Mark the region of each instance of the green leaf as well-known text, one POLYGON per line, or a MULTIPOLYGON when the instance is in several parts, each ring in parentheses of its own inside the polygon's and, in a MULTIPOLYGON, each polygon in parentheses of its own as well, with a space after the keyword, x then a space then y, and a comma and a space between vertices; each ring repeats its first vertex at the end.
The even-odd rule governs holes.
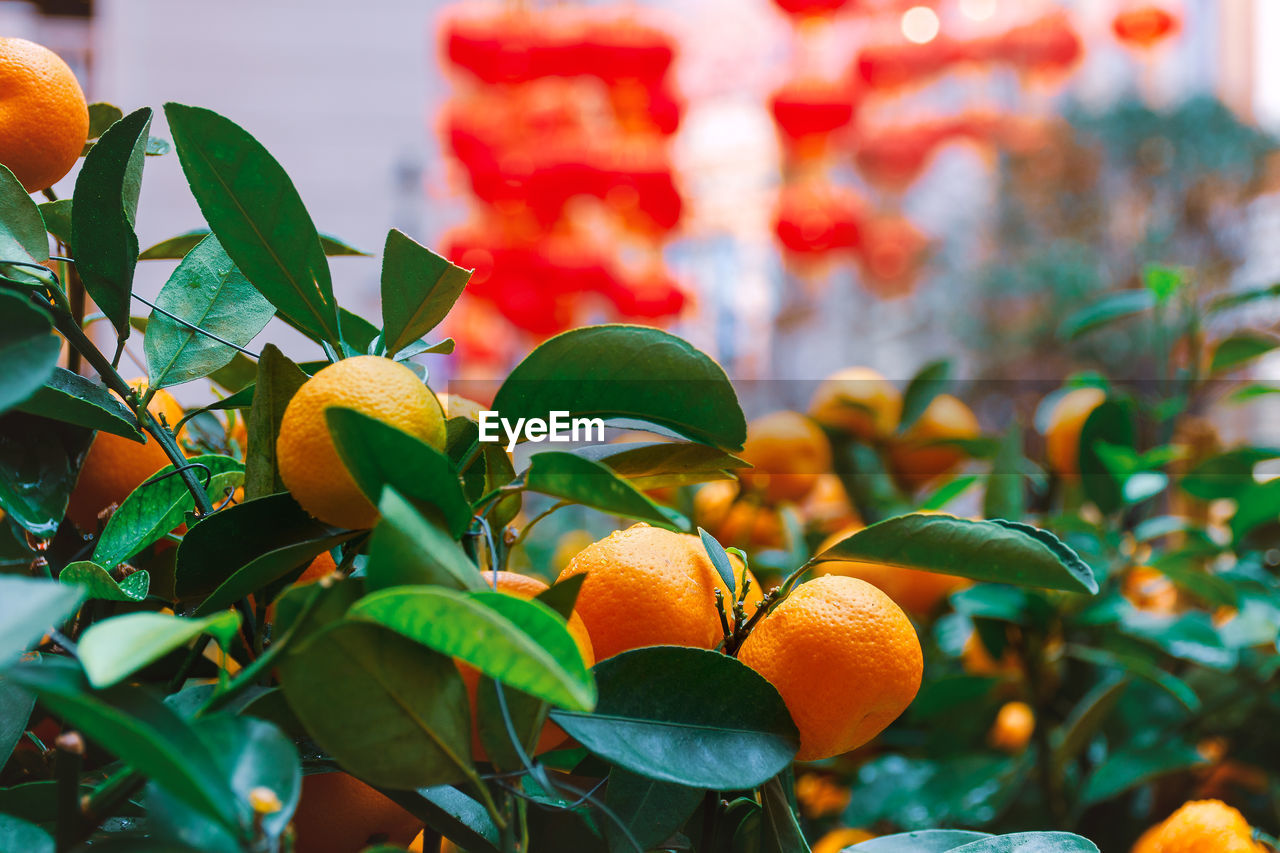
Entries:
POLYGON ((371 593, 351 607, 348 618, 374 621, 436 651, 468 663, 483 674, 551 703, 575 710, 589 710, 595 702, 594 684, 563 618, 541 602, 523 600, 498 592, 461 593, 441 588, 416 586, 391 588, 371 593))
POLYGON ((962 475, 943 482, 939 487, 920 503, 917 511, 933 511, 942 510, 976 483, 979 479, 977 475, 962 475))
POLYGON ((924 830, 884 836, 856 844, 846 849, 858 853, 945 853, 976 841, 994 837, 987 833, 963 830, 924 830))
POLYGON ((1098 847, 1090 841, 1075 834, 1063 832, 1025 832, 999 836, 977 841, 952 849, 957 853, 1099 853, 1098 847))
POLYGON ((92 140, 100 138, 113 124, 124 117, 123 111, 118 107, 112 104, 104 102, 95 102, 88 105, 89 123, 88 139, 92 140))
POLYGON ((779 776, 768 781, 761 789, 761 797, 763 806, 762 833, 762 843, 761 848, 764 853, 810 853, 810 849, 799 826, 796 816, 779 776))
POLYGON ((78 645, 78 656, 90 683, 97 689, 112 686, 140 669, 205 633, 214 636, 223 647, 228 646, 238 629, 240 622, 240 613, 228 611, 202 619, 191 619, 159 613, 133 613, 114 617, 94 623, 81 635, 78 645))
POLYGON ((1211 316, 1226 310, 1250 303, 1280 296, 1280 283, 1266 286, 1239 291, 1229 292, 1218 296, 1209 302, 1205 309, 1206 316, 1211 316))
POLYGON ((61 583, 78 586, 84 589, 87 598, 100 600, 137 602, 145 599, 150 588, 150 577, 146 570, 138 570, 128 575, 121 581, 117 582, 105 568, 91 561, 77 561, 66 566, 59 574, 58 579, 61 583))
POLYGON ((59 367, 55 369, 45 384, 23 403, 16 407, 20 411, 143 442, 144 437, 139 429, 133 412, 101 384, 59 367))
POLYGON ((1015 421, 1005 434, 986 480, 983 509, 983 515, 987 518, 1020 519, 1024 514, 1026 500, 1022 468, 1024 460, 1023 449, 1023 437, 1021 424, 1015 421))
POLYGON ((0 814, 0 850, 13 851, 22 851, 22 853, 55 853, 56 846, 53 838, 41 828, 12 815, 0 814))
POLYGON ((1067 645, 1066 654, 1077 659, 1100 666, 1111 668, 1122 674, 1129 674, 1147 680, 1166 691, 1190 711, 1197 711, 1201 705, 1200 699, 1191 687, 1184 682, 1143 657, 1076 645, 1067 645))
POLYGON ((950 377, 952 365, 949 359, 940 359, 924 365, 909 382, 903 396, 903 405, 901 418, 898 427, 898 432, 903 432, 916 422, 937 395, 946 391, 951 381, 950 377))
POLYGON ((325 417, 338 454, 350 475, 370 502, 376 505, 380 500, 384 488, 390 486, 419 509, 436 511, 454 538, 460 538, 472 521, 471 507, 464 494, 457 470, 445 454, 418 438, 378 419, 352 409, 335 406, 325 409, 325 417))
POLYGON ((1235 667, 1238 659, 1237 651, 1227 647, 1212 622, 1210 615, 1202 611, 1191 611, 1175 616, 1165 616, 1130 608, 1122 616, 1121 627, 1124 633, 1154 644, 1172 656, 1225 672, 1235 667))
MULTIPOLYGON (((721 544, 705 530, 699 526, 698 532, 704 548, 726 587, 734 596, 738 596, 738 586, 735 574, 727 553, 721 544)), ((726 602, 726 608, 730 606, 731 602, 726 602)))
POLYGON ((962 753, 938 760, 908 758, 900 754, 890 753, 867 761, 859 767, 852 782, 852 798, 842 818, 845 825, 860 826, 886 820, 905 829, 920 829, 941 823, 964 821, 982 824, 994 820, 1014 797, 1022 793, 1027 763, 987 753, 962 753), (975 788, 973 779, 983 779, 985 783, 975 788))
POLYGON ((740 790, 761 785, 788 766, 798 745, 795 727, 777 691, 761 676, 737 660, 714 651, 676 646, 654 646, 627 651, 598 663, 594 669, 600 695, 594 714, 552 710, 551 718, 595 755, 646 778, 717 790, 740 790))
MULTIPOLYGON (((208 229, 197 229, 160 242, 140 253, 139 260, 177 260, 182 258, 202 240, 211 233, 208 229)), ((369 254, 344 242, 338 238, 321 233, 319 237, 325 256, 369 256, 369 254)))
POLYGON ((727 478, 733 469, 749 467, 748 463, 716 448, 693 442, 660 441, 652 442, 611 443, 575 448, 572 453, 606 465, 637 488, 643 490, 700 483, 727 478))
POLYGON ((1158 302, 1164 303, 1186 284, 1186 272, 1181 269, 1148 263, 1143 270, 1143 284, 1155 297, 1158 302))
POLYGON ((1156 304, 1155 294, 1149 290, 1124 290, 1106 295, 1089 306, 1069 316, 1058 329, 1059 338, 1070 341, 1096 329, 1149 310, 1156 304))
POLYGON ((41 263, 49 259, 48 240, 45 224, 40 208, 9 169, 0 164, 0 258, 7 260, 17 260, 41 263))
POLYGON ((1149 746, 1134 746, 1112 752, 1084 781, 1080 796, 1082 805, 1090 805, 1108 800, 1128 790, 1162 776, 1204 763, 1206 761, 1193 746, 1176 740, 1165 739, 1149 746))
POLYGON ((239 271, 214 237, 210 236, 201 241, 178 265, 156 298, 157 308, 149 319, 144 345, 151 387, 162 388, 204 377, 229 363, 236 353, 235 348, 199 333, 162 312, 166 312, 237 346, 246 346, 265 326, 274 314, 274 309, 239 271))
MULTIPOLYGON (((28 725, 35 701, 35 697, 15 684, 0 677, 0 767, 4 767, 16 746, 21 739, 28 725)), ((0 812, 6 811, 0 801, 0 812)))
POLYGON ((387 790, 383 793, 420 819, 429 827, 473 853, 499 853, 500 833, 482 804, 454 787, 443 785, 411 791, 387 790))
POLYGON ((626 418, 644 421, 666 428, 695 441, 730 450, 740 450, 746 437, 746 423, 733 388, 720 366, 685 341, 656 329, 622 324, 577 328, 547 340, 514 368, 497 393, 492 407, 513 424, 519 418, 547 418, 552 411, 567 411, 570 417, 626 418))
POLYGON ((485 587, 478 569, 461 547, 441 526, 420 514, 407 500, 392 488, 384 490, 379 506, 380 517, 371 537, 366 575, 370 591, 405 585, 432 584, 459 590, 479 590, 485 587))
POLYGON ((88 430, 45 418, 14 412, 0 416, 0 506, 25 530, 38 537, 51 537, 56 532, 65 512, 69 495, 77 479, 81 459, 87 451, 94 434, 88 430))
POLYGON ((339 621, 310 636, 300 649, 286 655, 279 666, 282 687, 289 705, 315 742, 348 770, 371 784, 395 788, 417 788, 463 781, 470 771, 470 717, 466 692, 454 661, 373 623, 339 621))
POLYGON ((267 588, 276 582, 287 578, 291 573, 303 570, 317 557, 354 535, 350 531, 318 539, 309 539, 276 548, 258 556, 236 571, 213 591, 194 611, 195 616, 204 616, 232 606, 238 601, 267 588))
POLYGON ((1127 677, 1116 677, 1098 684, 1080 700, 1067 719, 1055 734, 1052 757, 1053 766, 1060 770, 1081 753, 1100 729, 1130 683, 1127 677))
POLYGON ((393 228, 388 234, 384 250, 381 277, 381 296, 384 327, 382 334, 387 354, 392 356, 432 330, 444 319, 462 293, 472 273, 455 265, 416 242, 400 231, 393 228))
POLYGON ((134 226, 143 168, 144 150, 152 117, 151 108, 142 108, 113 124, 86 156, 76 181, 72 212, 72 242, 76 255, 77 269, 89 295, 114 326, 120 339, 128 338, 130 332, 129 315, 133 279, 138 253, 138 242, 134 226))
POLYGON ((648 522, 669 529, 680 529, 656 504, 627 481, 619 478, 606 466, 569 452, 548 451, 535 454, 525 475, 525 489, 591 507, 611 514, 648 522))
MULTIPOLYGON (((493 490, 512 484, 516 479, 513 461, 504 448, 497 444, 486 443, 480 446, 484 465, 482 494, 487 494, 493 490)), ((522 507, 523 497, 522 492, 514 492, 497 500, 487 514, 490 525, 495 529, 503 528, 514 520, 522 507)), ((477 500, 483 495, 477 495, 473 498, 477 500)))
MULTIPOLYGON (((567 620, 573 612, 580 589, 586 578, 586 574, 578 574, 556 582, 535 596, 537 600, 547 605, 567 620)), ((487 580, 493 576, 487 576, 487 580)))
POLYGON ((1232 335, 1222 340, 1215 346, 1210 366, 1210 373, 1215 375, 1231 371, 1277 348, 1280 343, 1275 337, 1255 332, 1243 331, 1232 335))
POLYGON ((72 213, 73 201, 69 198, 39 204, 39 210, 43 219, 46 230, 56 239, 66 245, 70 245, 72 229, 72 213))
POLYGON ((910 514, 889 519, 864 528, 813 558, 810 565, 833 560, 860 560, 966 577, 976 580, 1078 592, 1096 593, 1098 585, 1089 566, 1071 549, 1050 533, 1024 524, 1002 520, 976 521, 938 514, 910 514))
POLYGON ((50 580, 34 579, 0 574, 0 668, 9 664, 39 640, 49 629, 59 625, 75 613, 84 596, 83 590, 68 587, 50 580))
MULTIPOLYGON (((157 478, 175 470, 174 465, 167 465, 128 495, 108 521, 94 549, 93 561, 109 569, 113 568, 164 536, 182 523, 187 513, 195 510, 195 499, 180 476, 157 478)), ((207 493, 212 501, 220 501, 224 489, 237 486, 241 479, 241 463, 229 456, 208 455, 189 458, 188 463, 206 466, 210 477, 207 493)))
POLYGON ((1124 482, 1113 474, 1105 462, 1103 444, 1132 450, 1135 442, 1135 428, 1132 410, 1128 405, 1115 400, 1106 400, 1091 411, 1082 428, 1079 444, 1079 468, 1085 495, 1096 504, 1103 513, 1118 511, 1125 503, 1124 482))
MULTIPOLYGON (((610 771, 606 790, 605 803, 644 851, 655 849, 681 827, 694 812, 704 797, 703 789, 649 779, 616 766, 610 771)), ((621 829, 611 820, 604 824, 605 833, 613 853, 633 853, 634 848, 621 829)))
POLYGON ((192 807, 231 828, 239 825, 235 799, 209 750, 190 725, 158 699, 143 689, 122 686, 103 691, 91 691, 78 665, 68 659, 50 658, 38 664, 26 664, 13 668, 7 676, 36 695, 43 706, 94 741, 192 807))
POLYGON ((282 319, 316 341, 325 342, 340 351, 337 308, 328 264, 314 225, 289 177, 264 147, 239 126, 210 110, 167 102, 165 110, 183 170, 203 214, 234 264, 277 309, 282 319))
POLYGON ((296 364, 283 355, 274 344, 267 344, 263 349, 257 368, 256 384, 249 388, 252 404, 246 421, 248 440, 245 468, 245 495, 250 500, 286 490, 279 475, 276 454, 276 443, 285 410, 289 402, 308 377, 296 364))
POLYGON ((177 549, 175 589, 179 598, 186 599, 209 594, 221 586, 237 570, 279 549, 309 541, 322 542, 345 532, 325 525, 308 515, 288 493, 280 493, 234 505, 205 518, 191 528, 177 549))
POLYGON ((17 295, 0 291, 0 364, 5 365, 0 375, 0 413, 25 402, 39 391, 56 369, 61 347, 60 339, 53 334, 49 317, 28 300, 17 295))
POLYGON ((1183 477, 1179 484, 1182 489, 1194 497, 1204 500, 1214 500, 1222 498, 1235 498, 1255 485, 1253 476, 1254 468, 1262 462, 1280 457, 1280 447, 1267 447, 1245 446, 1231 449, 1200 462, 1183 477))
POLYGON ((912 507, 907 503, 877 450, 860 442, 836 436, 833 445, 833 461, 835 470, 855 506, 865 521, 871 522, 910 511, 912 507))

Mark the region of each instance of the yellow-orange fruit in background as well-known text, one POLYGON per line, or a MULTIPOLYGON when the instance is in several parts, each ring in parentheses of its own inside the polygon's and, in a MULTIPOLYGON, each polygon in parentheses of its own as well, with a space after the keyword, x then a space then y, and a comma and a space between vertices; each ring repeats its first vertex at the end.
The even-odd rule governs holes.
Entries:
MULTIPOLYGON (((861 579, 880 589, 909 614, 920 619, 926 618, 935 612, 951 593, 969 586, 971 582, 960 577, 865 561, 849 561, 842 560, 817 563, 813 570, 816 575, 836 575, 861 579)), ((829 537, 817 547, 815 554, 821 553, 857 532, 861 528, 855 526, 841 531, 829 537)))
POLYGON ((480 413, 488 408, 475 400, 455 394, 445 393, 437 393, 437 398, 447 418, 463 417, 478 423, 480 417, 480 413))
POLYGON ((902 396, 896 387, 875 370, 863 367, 850 367, 837 372, 826 379, 818 387, 809 408, 809 415, 821 425, 846 433, 864 442, 887 438, 896 430, 901 416, 902 396))
POLYGON ((1132 853, 1265 853, 1266 848, 1252 840, 1252 830, 1242 814, 1234 808, 1218 800, 1188 801, 1164 821, 1145 832, 1132 849, 1132 853))
POLYGON ((1020 752, 1027 746, 1034 731, 1036 723, 1034 713, 1030 706, 1023 702, 1017 701, 1004 704, 999 710, 995 721, 988 737, 989 741, 994 748, 1011 753, 1020 752))
POLYGON ((382 840, 389 844, 403 846, 409 844, 422 825, 421 821, 382 794, 349 774, 337 772, 303 776, 301 795, 292 822, 296 835, 295 849, 302 853, 357 853, 370 844, 382 840))
POLYGON ((832 463, 830 446, 824 433, 810 418, 792 411, 779 411, 757 418, 748 424, 747 439, 739 457, 755 467, 738 471, 744 490, 758 491, 771 503, 795 502, 801 500, 811 491, 819 475, 829 471, 832 463))
POLYGON ((50 187, 65 176, 75 165, 87 141, 89 129, 89 116, 85 97, 73 72, 59 56, 41 45, 19 38, 0 38, 0 163, 9 168, 29 193, 50 187))
POLYGON ((852 828, 838 828, 829 832, 817 841, 812 848, 812 853, 839 853, 849 846, 877 838, 874 834, 862 829, 852 828))
MULTIPOLYGON (((457 662, 457 667, 467 690, 472 716, 472 752, 475 760, 487 761, 487 755, 480 737, 477 716, 477 697, 480 678, 480 672, 468 664, 457 662)), ((538 579, 512 572, 498 571, 496 581, 496 590, 522 599, 531 599, 547 589, 549 585, 538 579)), ((589 669, 596 662, 588 631, 576 611, 568 619, 568 629, 579 649, 585 666, 589 669)), ((558 747, 567 740, 567 735, 555 723, 547 722, 542 729, 534 753, 538 754, 558 747)), ((484 576, 486 584, 493 585, 495 573, 486 572, 484 576)))
MULTIPOLYGON (((149 435, 145 444, 100 431, 94 438, 83 464, 68 503, 67 516, 82 530, 90 532, 97 530, 99 513, 113 503, 119 504, 135 489, 170 462, 157 441, 149 435)), ((183 409, 169 393, 162 389, 154 393, 147 410, 158 420, 162 420, 172 428, 183 418, 183 409)), ((137 378, 128 383, 138 392, 145 386, 145 379, 137 378)))
POLYGON ((1091 413, 1106 400, 1106 392, 1097 387, 1082 387, 1070 391, 1057 400, 1050 412, 1045 432, 1046 442, 1046 456, 1051 469, 1061 477, 1074 478, 1080 475, 1079 462, 1080 440, 1083 427, 1091 413))
POLYGON ((819 476, 812 490, 806 497, 800 508, 800 514, 807 528, 829 533, 855 524, 860 524, 860 520, 839 477, 834 474, 824 474, 819 476))
POLYGON ((784 527, 779 511, 751 499, 738 500, 739 488, 737 482, 725 480, 712 482, 701 486, 695 494, 693 504, 695 521, 726 547, 755 548, 782 548, 785 543, 784 527))
POLYGON ((842 754, 871 740, 903 712, 915 696, 921 683, 923 660, 919 639, 906 614, 884 593, 862 580, 826 575, 801 584, 757 624, 740 649, 737 657, 764 677, 778 689, 800 732, 800 746, 796 760, 810 761, 842 754))
POLYGON ((1153 567, 1147 566, 1136 566, 1127 573, 1122 583, 1122 594, 1136 609, 1163 614, 1171 614, 1177 609, 1178 593, 1175 585, 1170 579, 1153 567))
POLYGON ((385 357, 359 356, 339 361, 318 371, 299 388, 285 410, 277 443, 277 455, 281 479, 303 509, 326 524, 358 530, 373 526, 379 513, 360 490, 342 462, 330 434, 325 412, 330 407, 350 408, 387 423, 441 450, 445 446, 445 416, 434 394, 409 368, 385 357))
POLYGON ((976 417, 967 405, 952 395, 936 395, 920 416, 891 446, 889 452, 890 466, 899 481, 912 489, 917 489, 955 470, 966 458, 966 453, 956 446, 933 443, 940 440, 977 438, 980 434, 980 426, 976 417))
POLYGON ((595 540, 595 536, 585 529, 575 529, 564 532, 558 539, 550 560, 550 571, 558 575, 580 551, 591 545, 595 540))
MULTIPOLYGON (((639 524, 616 532, 579 552, 558 578, 562 581, 577 574, 586 574, 574 609, 586 626, 597 660, 603 660, 630 649, 655 645, 678 645, 711 649, 723 638, 714 592, 720 589, 728 609, 733 597, 712 564, 699 537, 639 524)), ((745 611, 750 616, 763 598, 757 579, 731 554, 740 585, 744 577, 750 579, 745 611)))

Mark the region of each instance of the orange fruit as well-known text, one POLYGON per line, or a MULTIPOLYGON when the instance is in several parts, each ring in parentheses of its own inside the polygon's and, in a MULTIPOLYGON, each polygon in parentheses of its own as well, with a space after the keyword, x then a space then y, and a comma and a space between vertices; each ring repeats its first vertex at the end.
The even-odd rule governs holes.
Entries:
POLYGON ((829 471, 832 463, 830 446, 824 433, 811 419, 794 411, 778 411, 753 420, 748 426, 747 440, 739 457, 755 467, 739 471, 744 489, 760 492, 769 503, 798 502, 811 491, 819 475, 829 471))
POLYGON ((1188 801, 1165 820, 1145 832, 1132 849, 1131 853, 1265 853, 1266 848, 1252 840, 1252 830, 1242 814, 1234 808, 1218 800, 1188 801))
POLYGON ((738 500, 739 488, 737 482, 725 480, 707 483, 696 492, 693 503, 695 521, 727 547, 754 548, 782 548, 785 544, 785 531, 781 515, 776 509, 764 506, 751 499, 738 500))
MULTIPOLYGON (((476 760, 487 761, 487 754, 481 741, 476 714, 478 690, 480 678, 480 672, 466 663, 455 662, 467 690, 472 716, 472 753, 476 760)), ((523 599, 531 599, 547 589, 548 585, 539 579, 507 571, 498 571, 497 575, 496 590, 523 599)), ((589 668, 594 665, 595 659, 589 634, 579 615, 575 611, 568 620, 568 629, 578 647, 585 665, 589 668)), ((567 735, 555 723, 547 722, 542 729, 534 754, 538 754, 560 747, 567 739, 567 735)), ((493 585, 494 572, 486 572, 484 576, 486 584, 493 585)))
MULTIPOLYGON (((68 504, 67 515, 78 527, 87 532, 97 531, 99 513, 111 505, 121 503, 134 490, 159 470, 171 462, 156 440, 148 434, 146 444, 100 431, 94 438, 82 466, 68 504)), ((148 410, 156 419, 174 427, 184 415, 183 409, 166 390, 158 390, 149 403, 148 410)), ((139 392, 145 387, 145 378, 130 380, 130 386, 139 392)))
POLYGON ((975 630, 966 640, 960 656, 964 670, 971 675, 996 676, 1012 676, 1021 674, 1023 668, 1020 660, 1012 648, 1006 648, 999 662, 993 658, 978 634, 975 630))
POLYGON ((1048 425, 1045 431, 1047 459, 1052 470, 1064 478, 1075 478, 1080 475, 1079 464, 1080 440, 1082 429, 1090 414, 1107 399, 1105 391, 1096 387, 1081 387, 1068 392, 1055 403, 1048 417, 1048 425))
POLYGON ((0 38, 0 162, 10 169, 29 193, 48 188, 63 178, 76 163, 87 141, 89 129, 89 115, 84 94, 73 72, 61 58, 44 46, 19 38, 0 38))
POLYGON ((478 423, 480 418, 480 413, 489 408, 472 399, 460 395, 447 393, 437 393, 437 398, 447 418, 463 417, 478 423))
POLYGON ((887 596, 869 583, 853 578, 825 575, 802 584, 760 621, 739 649, 738 658, 763 676, 779 691, 800 733, 799 761, 810 761, 842 754, 868 742, 900 715, 915 697, 921 683, 923 660, 919 639, 907 615, 887 596))
POLYGON ((821 382, 810 404, 809 414, 815 421, 828 428, 846 433, 864 442, 887 438, 896 430, 901 416, 902 396, 896 387, 875 370, 863 367, 851 367, 839 371, 821 382))
POLYGON ((445 423, 442 408, 428 387, 406 366, 379 356, 356 356, 324 367, 301 386, 285 409, 277 444, 277 459, 282 480, 304 510, 324 523, 351 529, 370 528, 378 518, 377 508, 364 496, 341 461, 329 431, 324 411, 335 406, 353 409, 402 430, 441 450, 445 443, 445 423))
POLYGON ((994 748, 1011 753, 1019 752, 1026 748, 1034 731, 1036 723, 1034 713, 1030 706, 1023 702, 1017 701, 1004 704, 999 710, 992 728, 989 733, 988 740, 994 748))
POLYGON ((803 814, 812 819, 816 819, 843 812, 850 802, 851 792, 849 787, 825 774, 811 772, 799 775, 795 782, 795 796, 803 814))
POLYGON ((409 844, 422 825, 421 821, 379 792, 349 774, 335 772, 303 776, 301 795, 292 821, 296 836, 295 849, 307 853, 357 853, 372 844, 381 842, 402 846, 409 844))
MULTIPOLYGON (((952 592, 969 586, 970 582, 965 578, 866 561, 842 560, 818 563, 814 568, 815 575, 835 575, 860 579, 878 588, 909 614, 919 619, 923 619, 933 614, 952 592)), ((818 546, 814 554, 821 553, 859 530, 859 525, 841 531, 829 537, 818 546)))
MULTIPOLYGON (((586 573, 575 608, 586 627, 598 661, 631 649, 655 645, 678 645, 712 649, 724 638, 715 601, 716 588, 723 594, 727 609, 733 598, 709 559, 699 536, 676 533, 641 523, 614 533, 579 552, 560 575, 559 580, 586 573)), ((745 576, 750 582, 745 608, 750 616, 763 598, 758 581, 731 555, 740 584, 745 576)))
POLYGON ((1122 594, 1136 609, 1163 614, 1171 614, 1175 612, 1178 600, 1178 590, 1170 579, 1151 566, 1136 566, 1126 574, 1121 587, 1122 594))
POLYGON ((977 419, 967 405, 952 395, 940 394, 935 396, 920 417, 892 443, 889 452, 890 467, 900 482, 913 489, 919 489, 931 482, 950 473, 964 461, 966 455, 962 449, 950 445, 933 443, 940 440, 977 438, 981 432, 977 419))
POLYGON ((813 853, 839 853, 849 846, 874 839, 875 835, 863 829, 851 828, 837 828, 829 832, 817 841, 811 849, 813 853))
POLYGON ((800 508, 801 516, 808 527, 823 532, 829 532, 841 529, 860 522, 856 511, 851 504, 848 494, 840 478, 834 474, 823 474, 818 477, 813 489, 806 497, 800 508))

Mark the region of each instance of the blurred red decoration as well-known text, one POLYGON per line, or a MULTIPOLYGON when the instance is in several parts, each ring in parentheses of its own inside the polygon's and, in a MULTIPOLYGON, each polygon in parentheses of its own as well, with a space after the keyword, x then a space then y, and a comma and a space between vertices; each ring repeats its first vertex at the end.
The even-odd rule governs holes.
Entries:
POLYGON ((892 215, 865 219, 862 229, 862 249, 860 255, 863 274, 862 284, 869 290, 882 298, 891 298, 909 295, 914 289, 925 262, 928 239, 914 224, 904 217, 892 215))
POLYGON ((1065 72, 1075 66, 1083 55, 1083 44, 1078 33, 1063 13, 1052 13, 1037 20, 1012 28, 996 39, 976 41, 968 57, 975 61, 991 61, 1007 63, 1026 73, 1065 72))
POLYGON ((820 184, 795 184, 782 188, 774 222, 775 234, 786 252, 801 263, 842 251, 857 251, 861 244, 861 224, 863 217, 863 202, 852 191, 832 185, 820 184))
POLYGON ((859 170, 870 183, 886 190, 900 192, 916 181, 926 169, 938 149, 961 129, 954 120, 941 120, 900 127, 885 128, 867 133, 861 140, 855 158, 859 170))
POLYGON ((849 84, 807 79, 789 83, 774 92, 770 99, 770 108, 776 125, 785 139, 793 143, 816 137, 824 137, 849 125, 854 117, 855 106, 853 92, 849 84))
POLYGON ((827 15, 840 11, 848 4, 848 0, 774 0, 775 4, 786 14, 796 17, 809 17, 827 15))
POLYGON ((1163 7, 1154 4, 1125 9, 1116 15, 1112 22, 1112 28, 1118 40, 1127 45, 1142 50, 1149 49, 1178 32, 1181 23, 1178 17, 1163 7))
POLYGON ((922 84, 946 70, 963 56, 962 44, 940 36, 925 44, 905 42, 867 45, 860 50, 855 61, 856 74, 868 87, 879 90, 890 90, 922 84))

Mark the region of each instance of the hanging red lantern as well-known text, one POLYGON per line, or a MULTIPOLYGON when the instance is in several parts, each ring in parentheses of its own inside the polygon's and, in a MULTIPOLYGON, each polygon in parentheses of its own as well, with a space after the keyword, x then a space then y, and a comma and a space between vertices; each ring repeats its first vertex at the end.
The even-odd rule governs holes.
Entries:
POLYGON ((773 93, 769 102, 774 121, 784 138, 793 143, 817 137, 824 137, 849 125, 853 118, 855 109, 852 89, 846 84, 809 79, 789 83, 773 93))
POLYGON ((1163 7, 1154 4, 1128 8, 1117 14, 1112 21, 1112 29, 1118 40, 1127 46, 1142 50, 1148 50, 1177 33, 1181 23, 1178 17, 1163 7))
POLYGON ((857 77, 870 88, 878 90, 890 90, 921 84, 940 74, 961 57, 961 49, 959 43, 946 38, 940 37, 924 44, 917 44, 908 42, 867 45, 859 51, 855 64, 857 77))
POLYGON ((863 217, 863 203, 857 195, 846 189, 830 185, 812 184, 797 184, 784 187, 780 195, 774 221, 775 234, 786 253, 801 264, 834 252, 857 250, 861 243, 861 224, 863 217))
POLYGON ((839 11, 848 4, 848 0, 774 0, 775 5, 789 16, 804 18, 830 15, 839 11))
POLYGON ((636 81, 622 81, 608 88, 608 94, 615 116, 624 132, 637 134, 654 133, 666 136, 673 135, 678 129, 684 105, 666 83, 647 84, 636 81))
POLYGON ((608 188, 604 195, 604 200, 629 228, 645 234, 662 234, 674 230, 679 223, 683 210, 683 200, 676 186, 673 170, 665 152, 656 146, 634 142, 616 146, 605 154, 606 160, 603 170, 607 176, 608 188))
POLYGON ((909 220, 895 215, 867 219, 863 225, 860 258, 863 275, 862 284, 871 292, 882 298, 893 298, 908 295, 914 290, 923 267, 929 239, 909 220))
POLYGON ((938 148, 955 133, 956 127, 953 122, 927 122, 910 126, 885 128, 869 133, 860 142, 854 159, 861 173, 870 183, 888 191, 901 192, 915 182, 927 168, 938 148))
POLYGON ((584 41, 591 52, 591 72, 609 84, 629 81, 637 81, 648 84, 656 84, 663 80, 675 57, 675 45, 666 33, 628 18, 613 18, 593 22, 587 25, 584 41))
POLYGON ((687 303, 686 293, 665 269, 659 266, 635 277, 623 277, 616 280, 613 286, 605 294, 621 316, 631 319, 652 321, 666 319, 679 315, 687 303))
POLYGON ((1024 72, 1059 73, 1067 71, 1076 65, 1083 55, 1083 42, 1064 14, 1052 13, 1032 22, 1012 28, 990 43, 990 59, 1011 64, 1024 72))

